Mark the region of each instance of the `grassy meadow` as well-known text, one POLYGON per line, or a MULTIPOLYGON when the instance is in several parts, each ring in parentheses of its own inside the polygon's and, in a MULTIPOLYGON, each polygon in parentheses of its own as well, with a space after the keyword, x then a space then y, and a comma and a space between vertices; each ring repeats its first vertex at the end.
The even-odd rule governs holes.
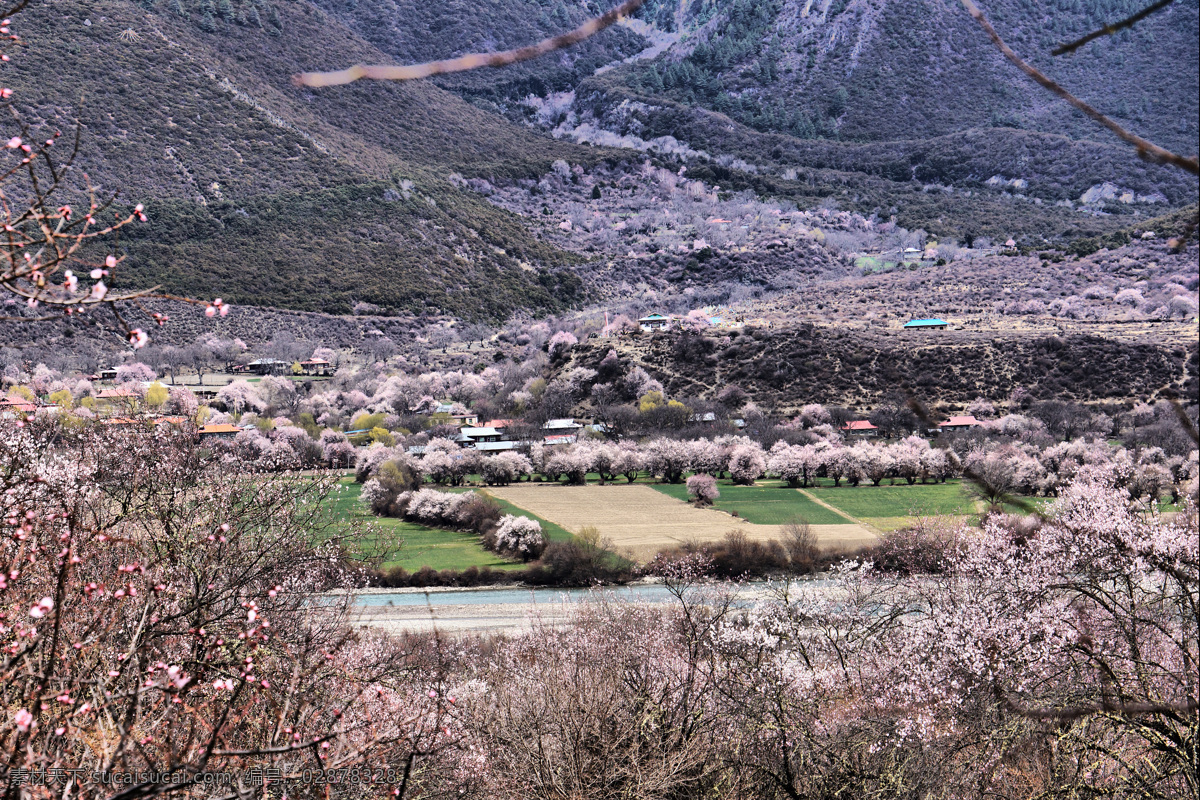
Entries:
MULTIPOLYGON (((343 478, 336 494, 329 499, 328 506, 335 517, 366 526, 364 547, 371 555, 386 552, 385 560, 380 566, 384 569, 400 567, 412 573, 425 565, 437 570, 464 570, 472 566, 496 569, 522 569, 523 563, 506 559, 483 548, 478 537, 473 533, 435 528, 395 518, 375 516, 360 499, 362 486, 350 478, 343 478)), ((539 522, 547 538, 552 541, 568 541, 573 535, 562 527, 498 498, 492 497, 504 513, 531 517, 539 522)), ((447 488, 443 491, 466 492, 468 488, 447 488)))
POLYGON ((362 486, 351 479, 343 479, 336 494, 328 501, 331 512, 349 522, 360 522, 366 526, 366 548, 376 554, 382 551, 390 551, 381 566, 384 570, 399 566, 411 572, 427 566, 437 570, 464 570, 472 566, 499 569, 521 569, 523 564, 505 559, 484 549, 476 535, 466 532, 443 530, 393 518, 374 516, 360 498, 362 486))

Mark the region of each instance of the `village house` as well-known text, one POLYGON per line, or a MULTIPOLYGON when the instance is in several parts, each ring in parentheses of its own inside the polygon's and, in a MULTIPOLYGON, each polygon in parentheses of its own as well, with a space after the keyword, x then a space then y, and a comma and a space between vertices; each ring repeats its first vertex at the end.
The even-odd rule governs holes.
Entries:
POLYGON ((299 362, 302 375, 309 376, 325 377, 333 374, 333 365, 327 360, 315 358, 299 362))
POLYGON ((14 393, 9 393, 8 395, 0 399, 0 419, 15 419, 35 412, 37 408, 36 404, 21 396, 14 393))
POLYGON ((873 437, 878 436, 878 427, 866 420, 851 420, 842 425, 842 431, 848 436, 873 437))
POLYGON ((262 376, 269 375, 282 375, 291 373, 292 362, 273 358, 260 358, 243 365, 234 365, 228 371, 235 374, 253 374, 262 376))
POLYGON ((110 409, 117 407, 129 408, 142 399, 142 393, 126 385, 122 385, 102 390, 94 396, 99 408, 110 409))
POLYGON ((946 421, 939 424, 938 431, 945 432, 965 431, 983 424, 972 415, 960 415, 958 416, 952 416, 946 421))
POLYGON ((946 329, 950 323, 938 318, 926 318, 924 319, 912 319, 902 327, 906 330, 937 330, 946 329))
POLYGON ((549 419, 542 427, 545 432, 550 435, 567 434, 576 434, 584 427, 570 418, 549 419))
POLYGON ((669 329, 672 324, 672 318, 659 313, 652 313, 638 319, 638 323, 642 331, 650 332, 669 329))
POLYGON ((450 424, 454 424, 460 427, 469 426, 474 426, 478 424, 478 414, 466 409, 461 404, 449 402, 439 402, 430 408, 426 413, 431 416, 444 416, 450 424))
POLYGON ((528 442, 508 441, 486 441, 482 442, 478 442, 474 445, 474 449, 483 453, 495 453, 512 450, 516 450, 520 448, 528 445, 528 442))
POLYGON ((553 446, 574 444, 579 437, 575 434, 556 434, 554 435, 547 435, 543 437, 543 444, 547 446, 553 446))
POLYGON ((501 441, 503 437, 501 431, 494 428, 486 427, 463 427, 460 431, 459 442, 467 444, 469 446, 487 442, 497 442, 501 441))
POLYGON ((235 425, 223 423, 205 425, 199 428, 198 432, 201 441, 210 440, 222 440, 231 439, 241 432, 241 429, 235 425))

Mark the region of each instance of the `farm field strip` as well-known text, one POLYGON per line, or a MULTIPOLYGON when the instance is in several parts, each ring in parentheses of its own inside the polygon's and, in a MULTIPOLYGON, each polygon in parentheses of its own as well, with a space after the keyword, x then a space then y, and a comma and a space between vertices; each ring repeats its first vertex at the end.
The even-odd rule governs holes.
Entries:
POLYGON ((861 521, 857 519, 816 497, 804 489, 795 489, 799 494, 819 506, 835 514, 840 518, 856 523, 861 521))
MULTIPOLYGON (((814 525, 840 525, 857 523, 843 514, 814 501, 812 497, 788 488, 780 481, 761 481, 751 486, 736 486, 726 481, 719 481, 719 495, 714 507, 722 512, 735 513, 750 524, 783 525, 800 517, 814 525)), ((686 486, 682 484, 650 484, 652 489, 687 503, 688 498, 686 486)))
POLYGON ((977 512, 975 500, 969 496, 958 481, 941 484, 924 484, 881 486, 856 486, 826 487, 805 490, 808 494, 857 519, 933 516, 966 516, 977 512))
MULTIPOLYGON (((627 550, 640 560, 651 557, 660 550, 692 541, 718 541, 732 530, 741 529, 749 538, 762 541, 781 538, 779 524, 755 524, 714 509, 700 509, 646 484, 604 486, 559 486, 515 485, 490 489, 490 494, 575 532, 586 526, 594 526, 620 550, 627 550)), ((876 542, 876 535, 864 526, 851 524, 814 524, 812 529, 822 547, 829 550, 853 549, 876 542)))

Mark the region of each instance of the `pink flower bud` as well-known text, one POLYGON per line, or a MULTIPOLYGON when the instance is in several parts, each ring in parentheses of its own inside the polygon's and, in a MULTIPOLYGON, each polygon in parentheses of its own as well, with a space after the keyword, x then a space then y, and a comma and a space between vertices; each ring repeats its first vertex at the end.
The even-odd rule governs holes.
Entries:
POLYGON ((42 598, 39 602, 30 609, 29 615, 34 618, 40 618, 44 616, 52 610, 54 606, 54 602, 51 597, 47 596, 42 598))

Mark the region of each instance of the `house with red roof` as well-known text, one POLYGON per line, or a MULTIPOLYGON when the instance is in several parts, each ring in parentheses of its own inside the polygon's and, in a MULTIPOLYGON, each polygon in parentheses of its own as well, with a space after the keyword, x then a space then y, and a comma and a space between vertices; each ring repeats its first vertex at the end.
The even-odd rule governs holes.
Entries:
POLYGON ((7 419, 12 419, 21 416, 34 413, 37 408, 35 403, 20 395, 11 392, 4 397, 0 399, 0 418, 7 419))
POLYGON ((960 415, 958 416, 952 416, 946 421, 939 424, 938 429, 943 432, 948 432, 968 430, 974 427, 982 425, 982 422, 978 420, 972 415, 960 415))
POLYGON ((852 436, 873 437, 878 435, 878 427, 866 420, 851 420, 842 425, 842 430, 846 436, 852 436))

